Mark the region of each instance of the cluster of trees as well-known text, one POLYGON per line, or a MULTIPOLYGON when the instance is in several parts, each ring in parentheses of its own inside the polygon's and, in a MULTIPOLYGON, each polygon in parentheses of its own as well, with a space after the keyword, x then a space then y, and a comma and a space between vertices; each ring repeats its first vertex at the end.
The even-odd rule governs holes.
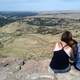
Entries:
POLYGON ((0 20, 0 27, 3 27, 4 25, 17 21, 13 19, 9 19, 7 18, 1 17, 0 20))
POLYGON ((46 19, 48 18, 41 19, 43 18, 34 18, 33 20, 27 21, 28 24, 40 26, 53 26, 58 25, 58 22, 54 21, 56 20, 52 21, 50 18, 46 19))
POLYGON ((62 31, 56 28, 51 28, 43 26, 42 28, 42 26, 37 29, 37 33, 44 34, 52 34, 53 35, 61 33, 62 31))
POLYGON ((4 46, 2 42, 0 42, 0 48, 3 48, 4 46))
POLYGON ((78 22, 79 24, 80 20, 80 19, 74 19, 62 18, 33 18, 32 20, 28 20, 27 23, 32 25, 43 26, 54 26, 59 25, 57 26, 68 25, 69 23, 73 23, 78 22))

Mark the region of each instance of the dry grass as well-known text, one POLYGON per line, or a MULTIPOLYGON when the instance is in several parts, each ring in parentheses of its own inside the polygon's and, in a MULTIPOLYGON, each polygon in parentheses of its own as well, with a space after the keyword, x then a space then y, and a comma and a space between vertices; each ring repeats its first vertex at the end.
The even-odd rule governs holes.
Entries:
MULTIPOLYGON (((1 28, 0 27, 0 32, 9 33, 10 35, 8 36, 4 35, 6 36, 2 38, 4 38, 4 42, 2 39, 2 41, 4 44, 4 48, 0 48, 0 56, 5 57, 9 56, 20 57, 28 59, 35 59, 44 58, 48 58, 52 57, 52 49, 54 45, 55 42, 60 40, 61 34, 61 33, 53 35, 49 34, 41 35, 43 34, 32 33, 28 33, 28 32, 27 28, 28 30, 31 26, 32 28, 33 26, 32 32, 36 32, 34 31, 33 31, 34 29, 35 31, 35 27, 36 29, 40 26, 35 26, 24 23, 21 23, 15 22, 13 23, 12 23, 1 28), (19 33, 16 33, 17 29, 18 30, 20 30, 24 33, 20 33, 20 36, 19 33)), ((74 36, 75 39, 79 41, 80 41, 80 29, 79 25, 80 25, 79 23, 71 24, 73 23, 69 24, 69 26, 64 26, 66 27, 62 26, 65 28, 63 28, 56 26, 57 28, 62 30, 62 31, 66 30, 70 30, 74 36), (77 28, 76 26, 77 24, 77 28)), ((63 18, 62 15, 61 18, 63 18)), ((66 17, 65 15, 64 19, 66 17)), ((59 16, 60 18, 60 15, 59 16)))
POLYGON ((22 57, 27 59, 31 59, 46 58, 50 58, 52 54, 52 50, 51 50, 54 44, 54 42, 56 42, 59 38, 59 36, 58 35, 54 35, 54 36, 49 34, 49 35, 34 34, 28 34, 18 37, 12 42, 4 46, 6 46, 6 47, 0 50, 0 54, 2 54, 4 56, 9 56, 22 57))

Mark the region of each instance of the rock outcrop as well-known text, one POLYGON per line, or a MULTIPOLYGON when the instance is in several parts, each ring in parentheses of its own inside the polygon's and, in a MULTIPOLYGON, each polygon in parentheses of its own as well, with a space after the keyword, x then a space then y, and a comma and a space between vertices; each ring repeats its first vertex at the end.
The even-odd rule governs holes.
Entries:
POLYGON ((36 60, 27 60, 16 58, 0 58, 0 80, 80 80, 80 72, 75 69, 74 69, 73 65, 70 71, 66 73, 62 73, 60 74, 61 73, 55 74, 53 72, 53 74, 48 70, 48 66, 50 62, 50 59, 46 59, 36 60))

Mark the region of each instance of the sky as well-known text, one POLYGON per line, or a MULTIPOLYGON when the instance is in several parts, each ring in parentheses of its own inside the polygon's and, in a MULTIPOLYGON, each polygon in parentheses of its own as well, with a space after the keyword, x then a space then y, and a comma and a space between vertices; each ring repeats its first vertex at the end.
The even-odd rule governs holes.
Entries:
POLYGON ((0 11, 50 11, 57 10, 55 11, 62 10, 80 10, 80 0, 0 0, 0 11))

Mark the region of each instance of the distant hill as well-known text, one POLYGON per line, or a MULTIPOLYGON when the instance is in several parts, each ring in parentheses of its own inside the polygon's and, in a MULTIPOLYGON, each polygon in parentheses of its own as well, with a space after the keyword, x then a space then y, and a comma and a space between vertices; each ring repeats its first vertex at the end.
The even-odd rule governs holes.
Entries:
POLYGON ((39 14, 35 12, 13 12, 15 11, 10 12, 6 11, 2 11, 2 13, 0 10, 0 15, 5 16, 16 16, 20 17, 29 16, 33 16, 39 14))
POLYGON ((0 12, 0 27, 2 27, 7 24, 11 23, 23 18, 23 17, 28 16, 34 16, 38 14, 35 12, 10 12, 2 11, 4 12, 0 12))

